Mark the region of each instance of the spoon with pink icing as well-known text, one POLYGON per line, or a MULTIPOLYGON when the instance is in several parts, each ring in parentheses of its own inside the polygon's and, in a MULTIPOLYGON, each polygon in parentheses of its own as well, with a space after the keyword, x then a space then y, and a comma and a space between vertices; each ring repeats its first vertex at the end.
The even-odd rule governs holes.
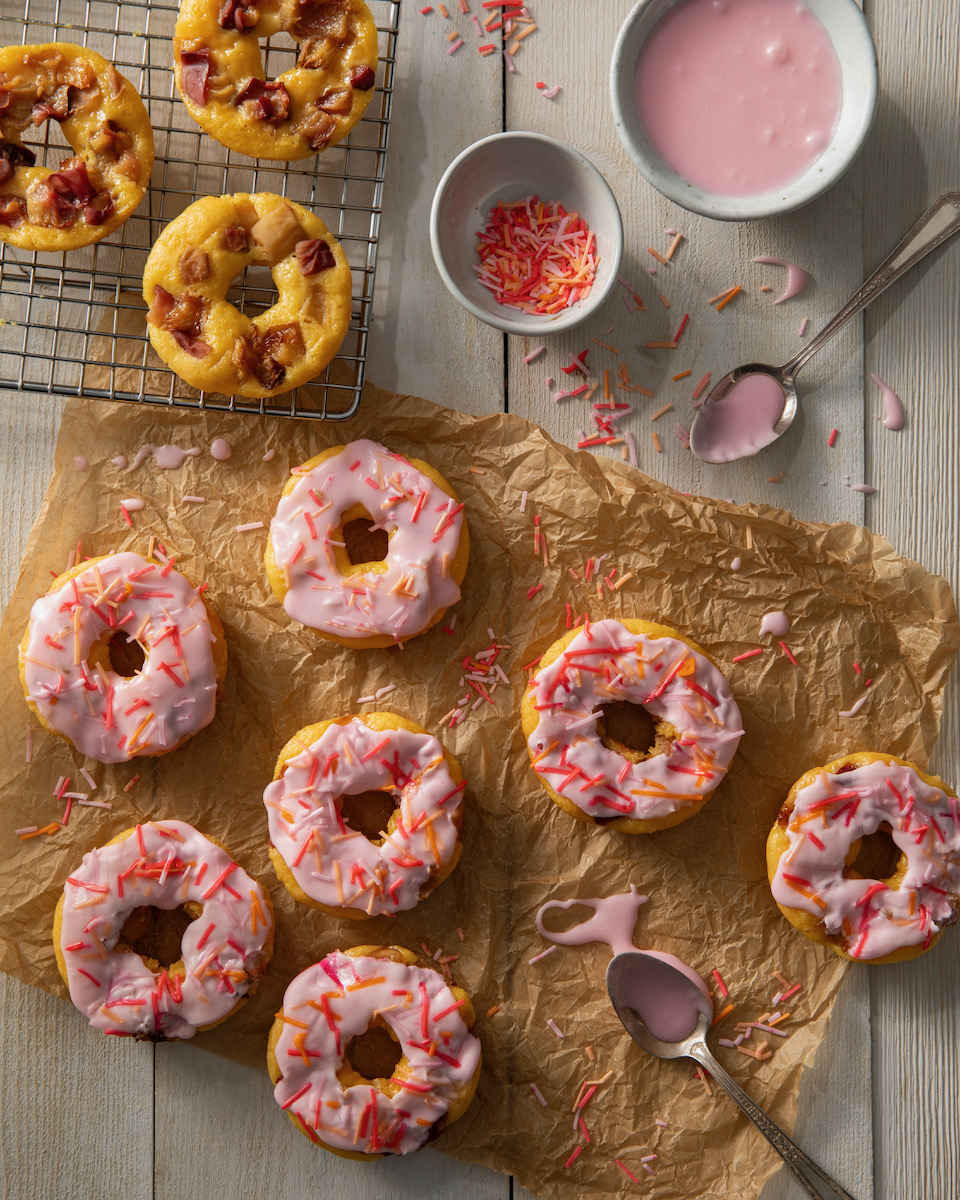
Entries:
POLYGON ((706 1044, 706 1034, 714 1014, 709 991, 701 976, 676 956, 662 952, 637 950, 632 939, 640 907, 649 899, 632 884, 628 893, 605 897, 550 901, 538 910, 536 921, 540 935, 559 945, 575 946, 595 942, 607 943, 615 953, 606 971, 607 990, 619 1018, 634 1041, 650 1053, 665 1059, 691 1057, 706 1069, 762 1131, 814 1200, 854 1200, 851 1196, 834 1182, 745 1094, 712 1055, 706 1044), (579 906, 590 908, 593 915, 566 930, 555 931, 545 926, 546 913, 579 906))
POLYGON ((634 951, 615 955, 608 967, 606 977, 608 993, 619 1018, 632 1039, 646 1051, 661 1059, 692 1058, 708 1071, 755 1124, 785 1161, 808 1194, 818 1200, 854 1200, 851 1196, 802 1151, 739 1086, 713 1056, 706 1044, 706 1035, 712 1021, 712 1005, 705 1005, 699 987, 689 977, 689 969, 681 971, 661 957, 647 952, 634 951))
POLYGON ((960 191, 941 194, 844 307, 797 355, 780 367, 755 362, 737 367, 717 381, 699 410, 691 426, 689 443, 694 455, 706 462, 718 464, 737 460, 755 454, 776 440, 792 424, 799 403, 794 379, 801 368, 840 329, 916 263, 960 229, 960 191))

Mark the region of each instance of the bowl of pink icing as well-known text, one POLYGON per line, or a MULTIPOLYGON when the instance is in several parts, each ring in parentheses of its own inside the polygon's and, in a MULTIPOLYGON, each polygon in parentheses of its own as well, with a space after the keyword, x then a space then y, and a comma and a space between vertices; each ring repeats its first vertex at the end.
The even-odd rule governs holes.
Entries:
POLYGON ((876 108, 878 81, 876 52, 866 19, 854 0, 639 0, 620 29, 611 66, 611 101, 618 133, 630 158, 649 183, 669 199, 704 216, 727 220, 757 219, 788 212, 813 200, 839 179, 856 158, 869 131, 876 108))

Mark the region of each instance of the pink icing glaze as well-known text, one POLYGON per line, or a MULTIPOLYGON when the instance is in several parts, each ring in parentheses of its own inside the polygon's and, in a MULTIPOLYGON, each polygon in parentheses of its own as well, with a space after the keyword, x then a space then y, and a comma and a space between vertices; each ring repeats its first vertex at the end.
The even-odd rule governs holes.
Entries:
POLYGON ((89 469, 89 461, 87 457, 83 455, 74 456, 74 460, 75 469, 79 472, 83 472, 89 469))
POLYGON ((718 787, 743 733, 739 710, 724 676, 708 659, 677 639, 633 634, 617 620, 607 619, 585 627, 558 658, 538 672, 531 684, 540 718, 527 743, 535 770, 549 781, 554 790, 595 819, 648 819, 667 816, 718 787), (634 765, 602 744, 597 731, 600 706, 621 700, 644 706, 654 719, 669 722, 680 732, 668 751, 634 765), (591 669, 579 670, 578 663, 591 669))
POLYGON ((808 273, 796 264, 775 256, 758 256, 751 259, 752 262, 779 266, 787 270, 787 279, 784 292, 773 302, 776 306, 800 294, 810 279, 808 273))
POLYGON ((722 196, 748 196, 778 189, 802 175, 826 150, 836 126, 842 100, 840 64, 826 31, 809 9, 795 0, 687 0, 667 11, 641 48, 636 71, 637 102, 641 121, 655 150, 683 180, 722 196))
POLYGON ((285 1023, 274 1051, 283 1076, 274 1087, 277 1104, 297 1117, 307 1132, 334 1148, 365 1153, 402 1154, 417 1150, 429 1139, 432 1127, 447 1114, 457 1091, 471 1080, 481 1059, 480 1043, 461 1018, 457 1000, 439 972, 370 957, 354 958, 335 951, 294 978, 285 991, 282 1014, 299 1024, 285 1023), (391 1099, 365 1083, 345 1088, 336 1075, 350 1040, 367 1030, 374 1014, 379 1014, 393 1032, 410 1067, 402 1073, 411 1082, 391 1099), (301 1042, 310 1066, 293 1039, 305 1032, 301 1042), (374 1104, 376 1120, 369 1120, 374 1104))
POLYGON ((720 399, 709 396, 699 412, 692 431, 691 445, 696 455, 709 463, 726 463, 757 453, 776 439, 775 426, 784 408, 784 390, 773 377, 763 372, 756 372, 742 376, 720 399))
POLYGON ((460 587, 447 572, 458 545, 463 524, 462 507, 401 456, 368 439, 361 438, 301 477, 289 495, 282 497, 269 531, 275 558, 289 586, 283 601, 287 615, 309 627, 350 639, 386 635, 401 641, 426 629, 437 610, 449 607, 460 598, 460 587), (388 531, 390 540, 383 571, 345 576, 337 562, 335 535, 344 513, 357 504, 371 514, 373 527, 388 531))
POLYGON ((225 1017, 266 969, 265 949, 273 924, 262 888, 221 849, 182 821, 165 821, 143 824, 126 840, 90 851, 65 886, 60 947, 66 966, 71 999, 93 1026, 107 1033, 154 1040, 191 1038, 197 1030, 225 1017), (201 904, 204 910, 184 931, 181 946, 185 976, 172 980, 165 969, 155 975, 137 954, 114 952, 122 926, 134 909, 148 906, 170 911, 185 903, 201 904))
POLYGON ((66 736, 84 754, 107 764, 170 749, 211 722, 216 708, 217 680, 212 648, 214 635, 199 591, 175 570, 149 562, 134 552, 123 552, 98 561, 56 590, 37 600, 31 610, 28 647, 22 659, 28 697, 49 725, 66 736), (140 671, 128 679, 109 669, 91 667, 87 661, 92 648, 107 630, 123 631, 142 646, 146 658, 140 671))
POLYGON ((217 438, 210 444, 210 454, 216 461, 225 461, 230 459, 232 455, 232 447, 229 441, 223 438, 217 438))
MULTIPOLYGON (((639 909, 649 898, 638 893, 635 885, 631 885, 629 892, 612 896, 548 902, 537 911, 537 927, 542 936, 555 943, 568 946, 599 942, 609 945, 616 956, 636 950, 633 935, 639 909), (565 910, 582 905, 594 909, 591 917, 565 932, 546 929, 544 917, 551 910, 565 910)), ((704 1000, 698 1004, 690 998, 689 989, 679 987, 666 971, 654 977, 644 976, 638 971, 626 1003, 637 1011, 653 1034, 664 1040, 673 1041, 687 1036, 692 1031, 701 1010, 712 1016, 712 1002, 708 988, 698 973, 673 954, 643 949, 643 954, 671 966, 696 985, 704 1000)))
POLYGON ((871 373, 870 378, 880 390, 885 412, 881 420, 884 427, 891 430, 900 430, 904 424, 904 415, 900 398, 892 388, 875 373, 871 373))
POLYGON ((164 470, 179 469, 183 464, 186 458, 199 456, 201 452, 198 446, 186 449, 171 445, 158 446, 151 444, 144 444, 138 451, 133 461, 127 469, 132 470, 138 467, 152 455, 158 468, 164 470))
POLYGON ((465 784, 454 784, 439 741, 434 737, 405 730, 376 731, 358 719, 329 726, 316 742, 288 762, 280 779, 269 784, 264 793, 270 837, 303 891, 317 902, 332 907, 351 907, 375 916, 414 908, 427 881, 453 856, 460 838, 453 818, 459 811, 465 784), (399 822, 379 847, 344 823, 336 804, 338 797, 382 789, 390 790, 398 801, 399 822))
POLYGON ((817 917, 854 959, 876 959, 913 945, 928 945, 932 936, 956 918, 960 880, 960 810, 957 799, 924 782, 913 768, 879 760, 838 775, 821 773, 814 783, 800 790, 786 830, 791 846, 782 854, 771 886, 775 901, 786 907, 799 908, 817 917), (890 889, 883 881, 844 877, 844 859, 853 842, 876 831, 883 824, 889 824, 893 841, 907 860, 906 875, 897 889, 890 889), (853 932, 842 932, 845 920, 853 932))
POLYGON ((760 632, 761 636, 768 634, 778 637, 784 636, 791 629, 791 621, 784 611, 771 611, 764 614, 761 621, 760 632))

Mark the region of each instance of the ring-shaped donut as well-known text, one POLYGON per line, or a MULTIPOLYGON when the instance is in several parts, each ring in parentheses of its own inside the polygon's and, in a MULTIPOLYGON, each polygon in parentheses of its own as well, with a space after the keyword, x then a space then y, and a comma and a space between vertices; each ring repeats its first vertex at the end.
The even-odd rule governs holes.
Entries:
POLYGON ((274 922, 270 897, 259 884, 237 865, 225 848, 182 821, 154 821, 125 831, 104 846, 90 851, 67 881, 55 913, 53 943, 59 970, 79 1011, 104 1033, 154 1041, 186 1039, 225 1020, 253 989, 266 970, 273 950, 274 922), (181 959, 167 967, 139 955, 126 940, 130 935, 125 925, 138 908, 173 910, 183 906, 193 919, 181 937, 181 959))
POLYGON ((921 772, 913 763, 889 754, 857 751, 806 772, 792 787, 767 840, 767 868, 774 900, 787 919, 807 937, 834 950, 841 958, 878 964, 902 961, 922 955, 960 915, 960 806, 955 792, 939 779, 921 772), (863 840, 879 831, 887 832, 899 854, 892 873, 884 879, 864 877, 855 865, 863 840))
POLYGON ((183 102, 198 124, 223 145, 245 155, 277 160, 301 159, 338 143, 359 122, 372 96, 378 57, 377 28, 363 0, 182 0, 174 37, 175 79, 183 102), (300 45, 296 65, 267 82, 259 39, 286 33, 300 45))
POLYGON ((296 470, 287 483, 271 525, 264 561, 270 585, 289 616, 329 640, 353 647, 383 647, 398 644, 421 633, 442 620, 447 608, 458 600, 469 557, 469 536, 460 501, 450 484, 429 464, 397 454, 368 439, 326 449, 296 470), (354 521, 387 534, 386 554, 380 560, 351 561, 343 530, 354 521))
POLYGON ((410 910, 449 875, 459 859, 464 783, 457 762, 432 735, 414 723, 392 713, 376 712, 310 725, 293 736, 279 756, 273 781, 265 790, 272 859, 279 878, 295 898, 333 916, 359 919, 410 910), (379 837, 372 840, 352 827, 342 814, 343 798, 381 791, 395 806, 379 837))
POLYGON ((743 732, 740 713, 724 676, 702 649, 668 627, 636 619, 607 619, 571 631, 548 648, 526 690, 520 708, 531 764, 544 788, 557 805, 579 821, 590 821, 628 833, 647 833, 673 826, 695 815, 722 781, 743 732), (656 740, 648 750, 635 750, 604 733, 602 707, 622 703, 644 707, 655 723, 656 740))
POLYGON ((105 59, 93 50, 65 43, 0 47, 0 240, 32 251, 65 251, 98 242, 119 227, 136 209, 151 178, 154 154, 153 133, 145 107, 132 85, 105 59), (36 154, 20 140, 24 130, 55 120, 74 153, 53 170, 36 164, 36 154))
POLYGON ((163 361, 187 383, 199 389, 259 399, 288 391, 315 378, 338 352, 351 320, 351 271, 344 252, 322 221, 302 206, 269 193, 202 198, 189 206, 163 230, 146 261, 143 296, 149 307, 147 322, 151 343, 163 361), (275 305, 253 317, 240 312, 226 297, 231 284, 250 265, 269 267, 279 295, 275 305))
POLYGON ((342 1157, 360 1160, 418 1150, 466 1112, 475 1092, 481 1068, 481 1046, 472 1029, 475 1018, 472 1004, 464 990, 446 983, 439 969, 402 947, 363 946, 331 953, 290 982, 268 1040, 268 1069, 275 1086, 275 1099, 297 1128, 315 1144, 342 1157), (388 1077, 366 1078, 350 1063, 350 1043, 372 1027, 383 1028, 398 1045, 402 1056, 388 1077))
POLYGON ((135 552, 124 552, 80 563, 56 579, 49 592, 34 603, 18 656, 21 681, 29 705, 45 729, 66 739, 83 754, 104 763, 125 762, 135 757, 167 754, 213 720, 219 690, 226 673, 227 653, 222 624, 199 590, 169 564, 151 563, 135 552), (129 660, 129 674, 121 674, 111 664, 111 647, 129 660), (131 642, 142 650, 142 666, 133 662, 131 642))

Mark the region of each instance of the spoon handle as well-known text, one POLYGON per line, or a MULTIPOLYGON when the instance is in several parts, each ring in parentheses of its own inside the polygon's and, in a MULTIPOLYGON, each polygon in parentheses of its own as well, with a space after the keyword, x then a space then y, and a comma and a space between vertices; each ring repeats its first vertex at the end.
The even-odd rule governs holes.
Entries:
POLYGON ((702 1040, 689 1046, 687 1053, 699 1062, 724 1089, 754 1123, 786 1162, 808 1194, 816 1200, 853 1200, 852 1196, 836 1183, 791 1140, 769 1116, 750 1098, 716 1060, 702 1040))
POLYGON ((960 192, 944 193, 930 206, 898 245, 831 321, 791 360, 780 369, 790 380, 804 364, 849 320, 860 312, 896 280, 931 251, 960 230, 960 192))

